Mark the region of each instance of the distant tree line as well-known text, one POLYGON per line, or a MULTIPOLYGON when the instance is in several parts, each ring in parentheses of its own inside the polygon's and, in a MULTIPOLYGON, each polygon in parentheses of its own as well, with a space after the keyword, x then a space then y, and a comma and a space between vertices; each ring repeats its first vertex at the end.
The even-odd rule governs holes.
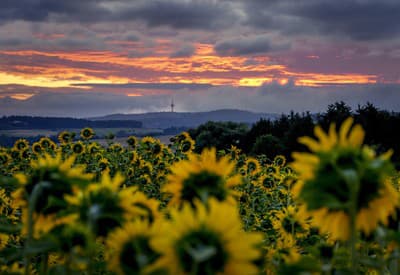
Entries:
POLYGON ((290 160, 292 151, 307 151, 306 147, 298 143, 298 138, 302 136, 314 136, 313 131, 315 125, 319 124, 326 130, 333 121, 339 126, 346 118, 350 116, 354 117, 356 123, 361 124, 366 132, 365 143, 374 147, 380 153, 391 149, 395 150, 392 158, 396 163, 399 168, 400 164, 400 113, 392 112, 381 110, 370 103, 360 106, 355 111, 344 102, 337 102, 330 105, 324 113, 312 114, 308 112, 302 113, 297 113, 283 114, 277 119, 272 120, 268 119, 261 119, 253 125, 247 125, 242 123, 226 122, 207 122, 194 129, 189 130, 190 135, 196 140, 196 151, 200 152, 204 148, 213 146, 220 150, 224 150, 229 149, 231 145, 235 145, 245 153, 252 155, 258 155, 263 154, 270 158, 278 154, 284 155, 290 160))
POLYGON ((30 129, 44 129, 49 130, 60 129, 60 127, 67 129, 75 128, 80 129, 85 127, 100 128, 142 128, 142 122, 138 121, 130 120, 96 120, 98 121, 83 119, 68 118, 46 117, 18 116, 9 116, 5 117, 0 117, 0 129, 3 130, 30 129))

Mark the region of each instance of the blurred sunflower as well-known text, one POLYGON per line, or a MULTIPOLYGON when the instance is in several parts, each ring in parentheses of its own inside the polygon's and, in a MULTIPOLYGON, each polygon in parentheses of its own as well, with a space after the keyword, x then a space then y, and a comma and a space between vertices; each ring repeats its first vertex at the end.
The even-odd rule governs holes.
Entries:
POLYGON ((312 153, 293 153, 294 162, 292 166, 299 175, 299 180, 293 188, 294 195, 305 204, 309 216, 313 216, 313 224, 319 228, 322 233, 331 233, 332 239, 347 240, 350 236, 352 216, 354 216, 355 228, 362 231, 368 235, 374 230, 379 222, 386 224, 389 216, 394 212, 399 203, 399 195, 388 178, 393 173, 393 167, 390 161, 390 152, 377 157, 374 151, 366 146, 362 146, 365 133, 360 125, 353 126, 353 118, 348 118, 342 125, 337 134, 335 124, 331 124, 328 134, 324 132, 318 125, 315 129, 315 135, 319 140, 315 140, 308 137, 303 137, 298 140, 308 147, 312 153))
POLYGON ((257 233, 248 233, 243 231, 237 208, 229 203, 219 202, 214 199, 210 199, 207 206, 197 201, 195 203, 195 210, 190 204, 185 203, 181 210, 175 209, 171 210, 171 220, 166 221, 159 226, 160 232, 151 241, 151 247, 162 255, 155 265, 167 269, 170 274, 255 274, 259 271, 254 261, 261 257, 261 252, 257 247, 263 239, 261 234, 257 233))
POLYGON ((0 231, 0 250, 1 250, 7 246, 9 239, 9 235, 7 234, 1 233, 0 231))
POLYGON ((156 232, 156 229, 148 223, 148 221, 137 220, 126 224, 121 228, 119 228, 110 233, 106 242, 106 258, 109 269, 119 274, 149 274, 153 264, 159 258, 160 254, 153 249, 150 245, 150 241, 156 232))
POLYGON ((136 212, 135 216, 143 220, 147 220, 150 224, 157 220, 161 217, 161 214, 159 210, 160 203, 161 202, 157 200, 152 198, 148 198, 143 192, 137 191, 138 192, 134 193, 130 199, 123 202, 125 204, 129 204, 125 207, 131 209, 136 212))
POLYGON ((34 207, 35 212, 46 214, 55 213, 66 207, 66 203, 64 200, 64 195, 68 194, 72 194, 72 189, 73 185, 87 185, 92 177, 93 176, 84 172, 84 167, 80 166, 74 166, 75 157, 73 157, 63 160, 59 153, 55 158, 48 154, 35 160, 31 161, 31 168, 32 170, 29 175, 21 174, 16 174, 15 176, 21 186, 12 194, 13 198, 26 205, 33 191, 38 184, 42 184, 40 194, 40 198, 34 207))
POLYGON ((83 128, 80 132, 80 136, 83 140, 87 140, 92 139, 95 134, 95 133, 92 128, 88 127, 83 128))
POLYGON ((131 203, 131 199, 136 191, 136 188, 132 187, 127 187, 123 188, 124 178, 118 172, 112 179, 108 173, 103 173, 100 182, 90 184, 85 190, 75 190, 74 194, 66 196, 66 200, 72 205, 80 220, 85 223, 88 223, 93 233, 97 236, 107 236, 108 233, 114 229, 121 226, 125 222, 130 221, 138 217, 138 209, 131 203))
POLYGON ((215 147, 212 149, 205 149, 200 155, 190 154, 187 160, 182 160, 176 163, 171 166, 171 172, 167 177, 167 183, 162 187, 162 191, 172 195, 170 202, 171 205, 179 205, 186 201, 192 203, 195 199, 199 199, 205 203, 210 198, 215 198, 220 201, 227 200, 233 200, 231 195, 236 193, 231 189, 242 183, 240 175, 234 174, 235 164, 230 161, 228 157, 222 157, 217 160, 215 147))
POLYGON ((21 174, 15 174, 15 178, 19 181, 20 187, 12 193, 12 197, 17 205, 21 207, 24 225, 23 232, 27 231, 28 211, 28 206, 33 208, 33 219, 36 229, 45 233, 47 229, 50 229, 59 222, 65 221, 62 216, 63 211, 67 209, 68 205, 64 198, 65 195, 72 194, 74 186, 86 186, 90 181, 93 176, 84 172, 84 167, 78 166, 73 166, 74 158, 71 157, 64 161, 59 153, 55 158, 47 154, 35 161, 31 161, 31 171, 29 175, 21 174), (35 199, 31 198, 35 195, 35 199))

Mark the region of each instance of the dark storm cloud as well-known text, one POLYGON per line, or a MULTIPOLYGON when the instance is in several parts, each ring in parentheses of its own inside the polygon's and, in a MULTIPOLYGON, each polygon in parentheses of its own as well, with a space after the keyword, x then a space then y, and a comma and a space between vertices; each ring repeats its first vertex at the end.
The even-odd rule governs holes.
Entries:
POLYGON ((357 40, 364 40, 392 38, 392 35, 400 33, 400 1, 319 1, 312 4, 300 6, 292 12, 319 25, 321 32, 331 32, 346 35, 357 40))
POLYGON ((257 54, 266 53, 279 50, 287 49, 291 46, 286 43, 278 43, 274 42, 272 38, 268 36, 264 35, 257 36, 243 37, 236 39, 232 39, 221 41, 216 44, 214 48, 216 52, 220 55, 226 56, 249 55, 257 54))
POLYGON ((149 25, 153 27, 158 26, 168 26, 179 29, 214 29, 224 27, 231 26, 236 18, 236 16, 230 8, 229 3, 214 1, 186 1, 182 0, 166 1, 155 0, 157 1, 140 1, 140 4, 125 11, 122 15, 125 18, 137 18, 141 19, 149 25))
POLYGON ((335 36, 346 37, 356 40, 374 40, 395 38, 400 32, 400 0, 343 0, 339 1, 323 0, 301 0, 297 1, 287 0, 233 0, 229 1, 197 0, 154 0, 150 1, 144 0, 131 1, 127 0, 70 0, 66 1, 48 0, 1 0, 0 5, 0 23, 20 20, 32 22, 81 22, 98 23, 119 21, 124 22, 133 22, 140 21, 151 27, 162 27, 166 26, 175 29, 213 30, 220 29, 231 30, 239 25, 257 29, 277 32, 288 35, 305 34, 324 36, 335 36))
POLYGON ((20 20, 36 22, 45 21, 49 20, 54 15, 58 20, 67 21, 78 20, 76 21, 84 22, 93 21, 103 17, 108 17, 111 15, 110 11, 101 6, 100 3, 105 1, 89 0, 82 1, 80 0, 56 1, 52 0, 20 0, 16 1, 12 0, 2 0, 0 3, 0 21, 7 21, 20 20))
POLYGON ((60 22, 88 22, 95 23, 115 21, 130 21, 141 20, 151 27, 166 26, 178 29, 214 29, 229 26, 236 20, 236 15, 230 7, 230 3, 207 0, 203 1, 193 1, 177 0, 169 1, 165 0, 147 1, 137 1, 119 0, 115 1, 97 0, 70 0, 66 1, 46 0, 2 0, 0 3, 0 22, 19 20, 35 22, 51 21, 60 22))
POLYGON ((317 33, 323 36, 337 36, 346 37, 356 40, 370 40, 389 39, 393 38, 400 33, 400 22, 399 18, 400 10, 400 1, 394 0, 368 0, 364 1, 350 0, 333 1, 327 0, 313 0, 291 1, 287 0, 277 1, 268 1, 255 0, 245 2, 243 7, 246 14, 246 24, 260 29, 277 30, 283 33, 288 33, 293 34, 297 32, 308 34, 313 34, 317 33))

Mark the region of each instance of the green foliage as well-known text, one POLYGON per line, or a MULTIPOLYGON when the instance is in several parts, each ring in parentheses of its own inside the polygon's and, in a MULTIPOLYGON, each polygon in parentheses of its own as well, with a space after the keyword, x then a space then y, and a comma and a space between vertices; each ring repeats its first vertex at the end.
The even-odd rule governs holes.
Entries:
POLYGON ((226 122, 213 122, 209 121, 195 129, 189 130, 190 136, 194 139, 196 143, 196 147, 195 152, 201 152, 205 148, 215 147, 217 150, 228 149, 230 148, 230 145, 240 145, 240 144, 248 130, 247 125, 242 123, 226 122))

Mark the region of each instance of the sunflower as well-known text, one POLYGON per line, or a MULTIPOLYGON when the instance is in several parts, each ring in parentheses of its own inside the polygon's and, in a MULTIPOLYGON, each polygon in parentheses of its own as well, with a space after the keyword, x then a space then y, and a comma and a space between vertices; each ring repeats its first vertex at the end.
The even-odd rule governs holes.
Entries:
POLYGON ((255 184, 268 193, 277 190, 277 187, 280 183, 281 182, 274 177, 274 176, 266 174, 265 174, 261 176, 255 181, 255 184))
POLYGON ((72 133, 71 133, 67 131, 63 131, 58 135, 58 139, 60 143, 60 144, 64 145, 70 143, 72 141, 73 137, 72 133))
POLYGON ((136 137, 134 136, 129 136, 126 141, 130 148, 133 149, 135 148, 138 142, 136 137))
MULTIPOLYGON (((66 224, 61 225, 63 226, 59 226, 52 232, 57 238, 57 244, 61 251, 65 253, 78 252, 78 253, 88 248, 93 241, 91 233, 88 227, 83 225, 76 221, 66 224)), ((74 217, 73 215, 69 217, 74 217)))
POLYGON ((231 160, 233 160, 237 161, 239 158, 241 153, 241 149, 240 149, 233 145, 232 144, 229 150, 228 150, 231 160))
POLYGON ((68 204, 64 197, 65 195, 72 194, 74 186, 83 186, 89 184, 92 175, 84 173, 84 167, 78 166, 73 167, 74 159, 73 157, 68 158, 67 160, 63 161, 59 153, 55 158, 48 154, 31 163, 32 172, 28 175, 22 174, 15 174, 15 178, 19 181, 20 187, 12 193, 12 197, 18 205, 22 208, 23 224, 23 232, 27 232, 28 212, 28 202, 33 210, 33 220, 36 233, 45 233, 56 225, 62 223, 69 221, 71 219, 63 217, 63 211, 67 210, 68 204), (33 200, 32 196, 38 196, 33 200))
POLYGON ((304 136, 298 140, 308 147, 312 153, 293 153, 294 162, 292 166, 299 175, 299 180, 293 188, 294 195, 305 204, 309 216, 313 216, 313 223, 323 233, 331 233, 332 238, 338 240, 348 240, 353 220, 355 224, 355 229, 363 231, 367 235, 373 231, 379 222, 386 224, 390 215, 394 212, 399 203, 399 195, 388 178, 392 173, 393 167, 389 160, 390 152, 379 156, 370 148, 362 145, 365 133, 360 125, 353 126, 353 119, 349 118, 342 125, 337 134, 335 124, 331 124, 327 134, 318 125, 315 129, 316 140, 304 136))
POLYGON ((18 209, 19 205, 12 199, 8 193, 4 188, 0 188, 0 215, 1 215, 8 220, 14 223, 15 222, 19 220, 19 211, 18 209))
POLYGON ((72 148, 73 153, 77 155, 78 155, 82 154, 85 150, 85 146, 84 145, 81 141, 76 141, 78 142, 73 143, 72 148))
POLYGON ((193 140, 188 132, 182 132, 182 133, 178 135, 173 139, 174 141, 178 146, 180 151, 184 153, 188 153, 193 151, 195 147, 195 141, 193 140))
POLYGON ((11 156, 8 154, 4 152, 0 152, 0 166, 6 166, 11 160, 11 156))
POLYGON ((285 239, 278 239, 275 244, 275 247, 269 250, 267 254, 267 262, 283 260, 285 263, 292 264, 298 261, 301 257, 300 251, 299 247, 296 246, 296 240, 292 238, 287 238, 285 239))
POLYGON ((95 134, 95 133, 92 128, 88 127, 84 128, 80 131, 80 136, 83 140, 87 140, 92 139, 95 134))
POLYGON ((236 193, 231 189, 242 182, 239 175, 234 174, 235 164, 226 157, 217 158, 215 148, 204 150, 201 155, 189 154, 188 160, 182 160, 176 163, 171 166, 171 173, 167 177, 167 183, 162 187, 162 191, 172 195, 170 202, 171 205, 179 205, 185 201, 192 202, 196 199, 206 202, 209 198, 213 197, 221 201, 228 199, 232 200, 231 194, 236 193))
POLYGON ((252 176, 253 176, 257 175, 260 171, 260 165, 258 160, 252 157, 248 157, 245 163, 246 166, 245 167, 247 174, 247 175, 252 176))
POLYGON ((13 193, 12 197, 20 201, 27 203, 33 191, 37 186, 38 184, 42 184, 40 194, 40 198, 34 207, 35 212, 46 214, 55 213, 65 208, 67 203, 64 200, 64 195, 68 194, 72 194, 72 185, 86 185, 92 177, 92 175, 84 173, 84 167, 80 166, 73 166, 75 159, 73 156, 64 161, 59 153, 55 158, 47 154, 35 161, 31 161, 32 172, 28 175, 22 174, 16 174, 15 176, 21 186, 13 193))
POLYGON ((25 139, 18 139, 14 144, 13 148, 18 151, 21 151, 29 148, 29 142, 25 139))
POLYGON ((285 156, 281 155, 278 155, 274 157, 273 163, 277 166, 281 167, 285 166, 286 162, 286 160, 285 156))
POLYGON ((95 154, 100 152, 101 151, 101 147, 98 143, 94 142, 92 142, 88 145, 87 150, 90 154, 95 154))
POLYGON ((7 234, 1 233, 0 231, 0 250, 1 250, 7 246, 9 239, 9 235, 7 234))
POLYGON ((110 169, 110 164, 108 159, 103 157, 98 161, 98 167, 100 171, 100 172, 104 172, 109 173, 110 169))
POLYGON ((27 149, 23 150, 21 150, 20 153, 20 157, 22 160, 26 160, 29 159, 31 154, 29 150, 27 149))
POLYGON ((141 143, 145 145, 146 146, 150 146, 152 144, 157 142, 158 141, 154 138, 150 136, 146 136, 141 139, 141 143))
POLYGON ((66 200, 73 206, 81 221, 90 225, 90 227, 95 235, 104 237, 111 231, 116 228, 121 226, 125 222, 138 218, 138 209, 130 203, 132 197, 136 191, 136 188, 132 187, 121 188, 125 178, 118 173, 112 179, 108 173, 103 173, 99 183, 92 183, 84 190, 75 190, 74 194, 66 196, 66 200))
POLYGON ((162 255, 155 265, 167 269, 170 274, 257 274, 258 269, 254 262, 260 258, 261 252, 257 247, 262 242, 262 235, 258 233, 247 233, 243 231, 241 221, 236 207, 226 202, 219 202, 214 199, 210 199, 207 206, 197 201, 195 203, 195 210, 190 204, 185 203, 181 210, 175 209, 171 210, 171 220, 163 222, 159 227, 160 232, 151 241, 151 247, 162 255))
POLYGON ((289 205, 288 207, 280 209, 279 211, 275 211, 274 216, 272 219, 272 223, 273 227, 278 233, 282 239, 286 239, 291 238, 297 239, 305 237, 308 233, 310 228, 309 220, 306 216, 301 213, 303 209, 299 209, 292 205, 289 205))
POLYGON ((125 200, 122 204, 128 204, 124 207, 126 208, 136 212, 135 216, 143 220, 147 220, 150 223, 152 223, 160 218, 161 216, 159 209, 160 202, 157 200, 152 198, 148 198, 143 192, 137 191, 137 192, 133 194, 129 200, 125 200))
POLYGON ((57 146, 56 145, 50 138, 46 137, 41 137, 43 138, 40 138, 39 142, 41 146, 44 150, 50 151, 54 151, 55 150, 57 146))
POLYGON ((108 152, 113 153, 111 152, 118 153, 122 152, 124 148, 123 147, 120 143, 114 143, 110 145, 107 149, 108 152))
POLYGON ((106 260, 109 269, 119 274, 148 274, 153 265, 160 255, 157 251, 150 246, 150 242, 156 231, 155 227, 150 225, 147 221, 138 220, 126 224, 121 228, 119 228, 110 233, 106 242, 106 260))

